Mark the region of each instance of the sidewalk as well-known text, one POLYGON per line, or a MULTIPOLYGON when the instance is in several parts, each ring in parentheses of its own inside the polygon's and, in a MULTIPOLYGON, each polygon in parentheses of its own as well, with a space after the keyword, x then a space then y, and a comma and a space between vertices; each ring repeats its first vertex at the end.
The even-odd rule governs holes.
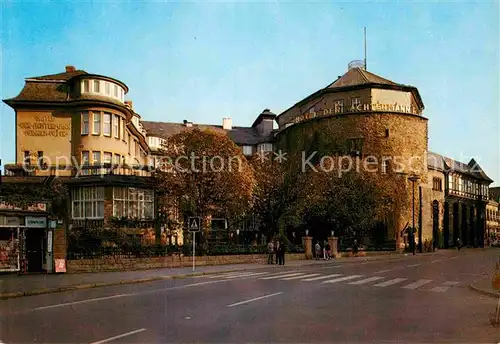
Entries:
POLYGON ((483 278, 475 281, 469 285, 469 288, 476 291, 493 297, 498 298, 500 297, 500 290, 493 289, 492 284, 492 276, 488 276, 488 277, 483 278))
MULTIPOLYGON (((268 268, 278 266, 263 264, 234 264, 230 265, 199 266, 193 271, 191 267, 179 268, 170 268, 114 272, 67 274, 50 274, 18 275, 12 274, 0 275, 0 300, 11 298, 83 289, 125 284, 143 283, 152 281, 196 276, 268 268)), ((295 260, 287 261, 285 267, 291 268, 314 265, 323 265, 386 259, 396 259, 405 256, 401 254, 372 254, 361 257, 344 257, 328 261, 322 260, 295 260)))

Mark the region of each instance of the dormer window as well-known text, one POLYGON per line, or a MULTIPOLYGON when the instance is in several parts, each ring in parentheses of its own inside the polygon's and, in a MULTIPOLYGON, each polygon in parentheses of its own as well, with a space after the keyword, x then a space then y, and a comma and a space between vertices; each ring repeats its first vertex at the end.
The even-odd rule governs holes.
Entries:
POLYGON ((83 92, 88 93, 90 91, 89 80, 84 80, 83 83, 83 92))

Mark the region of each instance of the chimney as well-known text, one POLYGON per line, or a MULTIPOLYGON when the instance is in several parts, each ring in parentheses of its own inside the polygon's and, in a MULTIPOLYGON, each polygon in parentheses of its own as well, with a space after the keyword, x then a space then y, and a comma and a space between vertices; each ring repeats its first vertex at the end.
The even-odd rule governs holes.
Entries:
POLYGON ((193 124, 194 123, 187 120, 184 120, 183 122, 186 127, 192 127, 193 124))
POLYGON ((75 72, 76 70, 75 66, 70 65, 66 65, 68 66, 65 66, 66 73, 75 72))
POLYGON ((222 125, 224 130, 232 130, 232 119, 230 117, 227 117, 223 118, 223 125, 222 125))
POLYGON ((133 102, 131 100, 127 100, 124 102, 126 107, 132 110, 133 110, 133 102))

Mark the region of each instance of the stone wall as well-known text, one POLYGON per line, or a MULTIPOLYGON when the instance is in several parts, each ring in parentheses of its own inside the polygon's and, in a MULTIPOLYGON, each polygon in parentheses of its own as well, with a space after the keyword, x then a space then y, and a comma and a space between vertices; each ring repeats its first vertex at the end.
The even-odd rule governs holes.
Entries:
MULTIPOLYGON (((143 258, 126 258, 117 256, 115 257, 110 256, 102 259, 93 259, 67 260, 67 273, 97 272, 110 271, 120 271, 163 268, 188 267, 192 267, 192 256, 176 256, 143 258)), ((202 256, 196 258, 196 266, 220 265, 233 264, 258 263, 266 263, 267 259, 267 254, 251 254, 247 255, 202 256)), ((305 259, 304 253, 298 253, 296 254, 287 254, 284 262, 292 260, 300 260, 305 259)))

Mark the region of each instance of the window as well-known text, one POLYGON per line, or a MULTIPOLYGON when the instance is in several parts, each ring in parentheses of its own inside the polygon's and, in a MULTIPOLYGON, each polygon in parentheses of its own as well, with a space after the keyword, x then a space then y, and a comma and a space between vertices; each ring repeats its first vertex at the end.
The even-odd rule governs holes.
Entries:
POLYGON ((153 191, 148 189, 141 189, 122 187, 113 187, 113 216, 123 218, 151 219, 154 218, 154 204, 153 191))
POLYGON ((127 133, 128 137, 128 154, 130 155, 132 152, 132 144, 133 140, 132 142, 131 137, 129 133, 127 133))
POLYGON ((273 144, 271 143, 263 143, 258 146, 258 150, 261 152, 272 152, 273 150, 273 144))
POLYGON ((30 151, 24 151, 24 163, 28 163, 29 165, 30 161, 30 151))
POLYGON ((93 112, 93 134, 96 135, 100 135, 101 131, 101 113, 99 112, 93 112))
POLYGON ((109 113, 104 113, 103 122, 103 134, 106 136, 111 136, 111 114, 109 113))
POLYGON ((93 164, 96 165, 100 164, 101 162, 101 152, 99 151, 93 151, 93 164))
POLYGON ((104 218, 104 187, 83 187, 72 190, 72 215, 73 219, 83 219, 87 218, 92 219, 100 219, 104 218))
POLYGON ((433 180, 433 190, 438 191, 442 191, 442 179, 437 177, 434 177, 433 180))
POLYGON ((121 126, 121 138, 124 140, 126 140, 125 135, 125 120, 120 118, 121 126))
POLYGON ((93 92, 95 93, 99 93, 100 91, 100 81, 98 80, 94 80, 93 85, 93 92))
POLYGON ((334 101, 334 112, 337 113, 343 113, 344 111, 344 101, 342 100, 338 100, 334 101))
POLYGON ((347 142, 347 149, 348 155, 355 156, 362 156, 363 149, 364 143, 364 139, 362 138, 357 138, 355 139, 349 139, 347 142))
POLYGON ((117 85, 114 85, 114 97, 118 97, 118 89, 117 85))
POLYGON ((113 118, 113 133, 116 139, 120 137, 120 129, 119 131, 120 123, 120 118, 118 115, 114 115, 113 118))
POLYGON ((104 152, 103 157, 103 162, 106 164, 111 164, 113 155, 111 152, 104 152))
POLYGON ((247 156, 251 156, 252 154, 252 150, 253 152, 252 146, 243 146, 243 154, 247 156))
POLYGON ((89 165, 89 151, 82 151, 82 165, 89 165))
POLYGON ((42 166, 44 163, 44 155, 43 151, 39 151, 37 152, 38 160, 38 166, 42 166))
POLYGON ((82 123, 81 134, 84 135, 88 135, 89 133, 89 113, 87 112, 83 112, 82 115, 82 123))
POLYGON ((114 157, 113 163, 116 165, 120 165, 120 156, 119 154, 115 154, 114 157))
POLYGON ((110 95, 111 93, 110 88, 110 84, 109 82, 105 82, 105 91, 106 95, 110 95))
POLYGON ((351 111, 360 111, 362 110, 361 105, 361 101, 360 97, 353 97, 351 100, 351 111))
POLYGON ((89 92, 89 80, 83 80, 83 92, 85 93, 89 92))

